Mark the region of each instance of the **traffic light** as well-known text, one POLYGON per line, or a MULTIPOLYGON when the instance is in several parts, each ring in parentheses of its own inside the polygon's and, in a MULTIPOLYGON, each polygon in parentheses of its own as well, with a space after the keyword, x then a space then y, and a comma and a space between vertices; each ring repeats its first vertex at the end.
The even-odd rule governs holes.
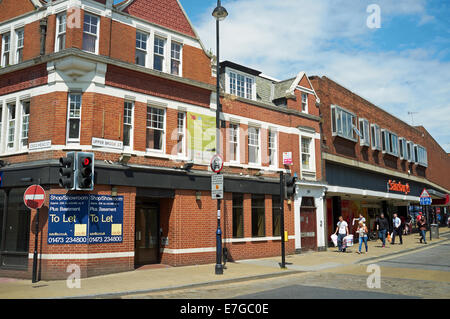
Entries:
POLYGON ((285 177, 285 199, 288 199, 292 197, 295 193, 297 178, 297 176, 296 175, 292 176, 289 174, 288 173, 285 177))
POLYGON ((94 154, 90 153, 78 152, 76 158, 77 156, 77 164, 76 187, 77 190, 94 190, 94 154))
POLYGON ((75 189, 74 173, 75 167, 75 152, 71 152, 67 153, 66 157, 61 157, 59 160, 60 165, 59 174, 60 178, 59 179, 59 186, 66 189, 71 190, 75 189))

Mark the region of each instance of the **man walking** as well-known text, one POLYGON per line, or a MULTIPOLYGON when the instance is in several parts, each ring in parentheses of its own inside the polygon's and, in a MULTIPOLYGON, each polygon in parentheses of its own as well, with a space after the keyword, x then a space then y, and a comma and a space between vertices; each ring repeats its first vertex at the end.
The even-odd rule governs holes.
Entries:
POLYGON ((384 213, 381 213, 380 217, 376 220, 377 225, 377 229, 379 236, 379 237, 382 242, 382 246, 384 249, 385 245, 387 232, 389 229, 389 224, 388 220, 384 217, 384 213))
POLYGON ((392 242, 391 244, 395 245, 395 238, 397 234, 400 240, 400 245, 402 245, 403 244, 402 239, 402 232, 403 232, 402 228, 402 224, 401 220, 398 216, 397 213, 394 213, 393 216, 393 229, 392 242))
POLYGON ((426 239, 426 228, 427 224, 425 219, 424 216, 422 216, 418 223, 418 227, 420 232, 421 237, 420 239, 420 243, 422 243, 422 239, 426 245, 427 244, 426 239))
POLYGON ((345 222, 342 216, 339 217, 339 222, 337 223, 337 227, 335 232, 334 234, 338 233, 338 248, 340 252, 345 252, 347 248, 343 248, 343 239, 347 236, 349 235, 348 225, 346 221, 345 222))

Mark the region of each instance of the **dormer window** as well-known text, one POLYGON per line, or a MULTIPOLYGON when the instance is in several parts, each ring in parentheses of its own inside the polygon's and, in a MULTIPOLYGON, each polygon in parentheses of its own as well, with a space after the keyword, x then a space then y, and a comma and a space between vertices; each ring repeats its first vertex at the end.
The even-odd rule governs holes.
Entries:
POLYGON ((228 71, 228 83, 229 81, 228 89, 228 93, 243 98, 254 100, 256 100, 255 87, 255 82, 253 77, 249 76, 233 71, 228 71))

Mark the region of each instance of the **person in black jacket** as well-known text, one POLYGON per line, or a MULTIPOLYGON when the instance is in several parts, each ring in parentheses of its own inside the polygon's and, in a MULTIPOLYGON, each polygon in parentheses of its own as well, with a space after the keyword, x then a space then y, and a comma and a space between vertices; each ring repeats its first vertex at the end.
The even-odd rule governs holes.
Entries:
POLYGON ((385 247, 386 237, 387 233, 389 230, 389 223, 387 219, 385 218, 383 213, 381 213, 380 217, 376 219, 377 229, 379 237, 382 242, 382 247, 385 247))

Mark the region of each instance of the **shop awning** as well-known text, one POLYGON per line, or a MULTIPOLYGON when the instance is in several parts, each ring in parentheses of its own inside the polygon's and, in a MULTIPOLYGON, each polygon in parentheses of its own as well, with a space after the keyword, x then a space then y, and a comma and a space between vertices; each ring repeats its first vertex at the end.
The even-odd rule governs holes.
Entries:
POLYGON ((427 189, 427 191, 430 195, 432 199, 432 205, 435 206, 444 206, 448 205, 450 201, 450 197, 449 194, 442 193, 437 191, 433 189, 427 189))

